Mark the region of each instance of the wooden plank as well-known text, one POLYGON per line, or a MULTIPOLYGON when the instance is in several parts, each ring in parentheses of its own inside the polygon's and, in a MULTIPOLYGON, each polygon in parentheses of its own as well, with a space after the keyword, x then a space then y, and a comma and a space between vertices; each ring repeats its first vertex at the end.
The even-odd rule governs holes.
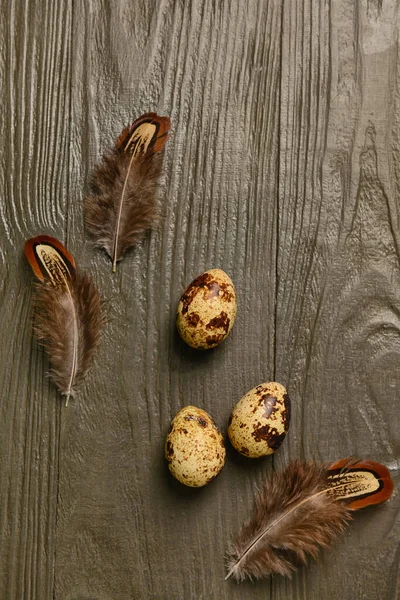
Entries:
POLYGON ((399 483, 399 418, 396 404, 399 315, 399 107, 398 6, 394 0, 360 2, 263 2, 196 0, 190 3, 162 0, 140 3, 100 0, 30 4, 12 0, 2 14, 0 24, 0 88, 5 118, 1 122, 0 201, 0 303, 2 314, 0 440, 1 598, 205 600, 304 598, 399 598, 399 499, 358 515, 341 542, 290 581, 277 578, 254 584, 225 582, 224 554, 228 537, 247 515, 258 484, 269 471, 299 457, 331 460, 348 455, 367 456, 388 464, 399 483), (125 258, 114 276, 107 256, 92 248, 82 226, 82 200, 93 164, 126 124, 148 109, 172 116, 173 135, 167 146, 160 200, 165 218, 163 225, 125 258), (109 319, 96 360, 79 396, 65 408, 45 375, 48 363, 31 336, 31 272, 22 257, 23 241, 43 230, 64 240, 81 266, 91 272, 106 301, 109 319), (243 460, 228 445, 228 460, 222 475, 206 489, 185 489, 171 478, 162 455, 169 422, 182 405, 194 404, 210 412, 224 432, 232 406, 252 386, 274 377, 289 387, 294 415, 288 439, 272 460, 243 460), (219 348, 203 354, 186 348, 175 333, 174 314, 179 295, 195 275, 214 266, 224 268, 236 282, 239 304, 238 320, 229 339, 219 348))
POLYGON ((0 520, 1 565, 0 570, 0 597, 5 598, 53 598, 58 466, 58 451, 61 409, 55 390, 46 377, 47 361, 32 338, 31 273, 23 258, 23 245, 26 238, 43 231, 52 232, 63 238, 67 193, 70 83, 69 72, 71 37, 71 14, 70 3, 43 2, 39 5, 16 1, 3 4, 0 27, 0 86, 2 102, 0 165, 1 206, 0 211, 1 266, 0 301, 2 320, 2 343, 0 349, 0 384, 1 394, 0 417, 0 520))
MULTIPOLYGON (((273 375, 275 279, 275 253, 278 114, 275 109, 279 91, 280 3, 213 2, 207 0, 191 3, 157 2, 144 11, 130 3, 75 2, 74 9, 74 45, 72 87, 72 155, 68 237, 79 262, 92 271, 108 303, 111 316, 96 363, 83 393, 63 415, 56 563, 56 598, 243 598, 243 590, 231 582, 224 583, 226 538, 237 527, 238 515, 244 516, 243 493, 250 498, 260 473, 254 464, 244 465, 232 455, 221 477, 205 490, 186 490, 170 477, 163 456, 164 440, 172 417, 183 405, 194 404, 210 412, 225 432, 232 405, 250 388, 273 375), (107 256, 90 248, 82 228, 82 189, 87 183, 92 165, 128 122, 148 109, 171 115, 174 133, 166 148, 164 182, 160 193, 166 223, 123 260, 114 277, 107 256), (217 265, 227 271, 237 284, 240 310, 231 338, 219 349, 202 355, 184 346, 175 333, 174 316, 180 294, 195 276, 217 265)), ((252 598, 265 597, 265 589, 261 586, 252 598)))
MULTIPOLYGON (((397 10, 395 2, 354 4, 340 1, 319 5, 309 2, 285 4, 282 63, 281 134, 279 205, 277 335, 277 379, 287 381, 293 403, 292 432, 279 457, 279 462, 286 462, 286 455, 329 460, 351 455, 371 458, 389 464, 399 482, 399 420, 396 389, 399 340, 399 296, 398 209, 395 174, 398 168, 396 103, 398 79, 397 10)), ((274 598, 379 598, 397 598, 399 586, 399 523, 396 519, 400 504, 397 497, 385 506, 358 514, 344 540, 307 571, 303 571, 291 582, 274 580, 272 594, 274 598)))

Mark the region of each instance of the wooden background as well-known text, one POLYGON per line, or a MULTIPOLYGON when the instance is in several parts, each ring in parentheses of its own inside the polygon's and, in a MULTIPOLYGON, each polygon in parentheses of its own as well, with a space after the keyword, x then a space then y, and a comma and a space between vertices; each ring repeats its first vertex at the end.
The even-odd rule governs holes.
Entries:
POLYGON ((395 0, 66 0, 3 0, 0 13, 0 263, 1 344, 0 349, 0 598, 10 600, 175 600, 400 599, 400 494, 385 505, 359 513, 339 544, 290 580, 278 578, 253 584, 224 581, 226 542, 249 511, 257 487, 266 474, 297 457, 331 461, 353 454, 387 463, 397 486, 400 480, 400 269, 400 103, 399 2, 395 0), (114 276, 107 256, 93 249, 83 230, 82 199, 93 164, 126 124, 150 109, 172 117, 173 135, 167 146, 160 197, 166 222, 129 254, 114 276), (96 361, 79 396, 66 409, 46 375, 48 361, 32 337, 31 312, 32 273, 23 256, 24 239, 44 232, 60 238, 95 280, 108 304, 109 320, 96 361), (163 456, 163 443, 171 418, 187 403, 209 411, 225 433, 232 406, 251 388, 267 379, 285 383, 292 399, 293 415, 288 438, 272 460, 246 461, 229 449, 225 471, 207 489, 188 490, 170 478, 163 456), (186 347, 175 333, 174 314, 181 292, 196 275, 212 267, 224 268, 236 284, 239 316, 229 340, 216 350, 201 354, 186 347))

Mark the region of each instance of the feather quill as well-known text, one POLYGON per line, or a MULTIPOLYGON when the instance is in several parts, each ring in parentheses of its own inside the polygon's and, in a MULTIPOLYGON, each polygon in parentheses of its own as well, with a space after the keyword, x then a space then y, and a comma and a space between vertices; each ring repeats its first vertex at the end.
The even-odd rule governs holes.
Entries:
POLYGON ((27 240, 25 247, 25 254, 39 282, 35 287, 35 309, 34 330, 39 341, 44 347, 48 355, 51 367, 50 375, 61 394, 66 396, 66 405, 70 396, 74 396, 77 387, 82 381, 90 367, 95 351, 100 339, 100 333, 104 320, 101 309, 101 299, 95 286, 88 276, 76 269, 74 258, 57 239, 43 235, 27 240))
POLYGON ((147 229, 152 227, 159 217, 155 197, 157 182, 161 171, 164 146, 169 137, 170 119, 153 113, 146 113, 133 122, 131 126, 124 129, 113 148, 105 154, 102 161, 94 170, 91 180, 91 194, 85 199, 84 208, 85 227, 95 241, 96 246, 104 248, 112 260, 113 272, 116 272, 116 265, 128 249, 137 243, 147 229))
POLYGON ((226 579, 232 576, 238 581, 246 579, 260 578, 276 574, 290 577, 299 565, 306 563, 308 556, 316 558, 320 547, 328 547, 338 534, 342 532, 350 520, 352 511, 373 504, 381 503, 392 495, 393 485, 388 468, 372 461, 359 462, 351 459, 344 459, 329 466, 310 462, 297 461, 290 463, 284 471, 276 473, 265 481, 256 499, 251 517, 243 526, 236 538, 230 544, 227 557, 228 574, 226 579))

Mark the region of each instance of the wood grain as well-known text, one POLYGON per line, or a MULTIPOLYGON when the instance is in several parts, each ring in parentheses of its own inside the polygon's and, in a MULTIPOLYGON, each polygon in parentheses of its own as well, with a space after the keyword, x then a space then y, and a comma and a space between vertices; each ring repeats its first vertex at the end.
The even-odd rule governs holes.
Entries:
MULTIPOLYGON (((399 344, 399 269, 397 211, 389 196, 393 156, 391 148, 392 61, 397 61, 397 35, 386 27, 398 28, 398 10, 393 3, 363 3, 358 9, 350 3, 340 1, 323 6, 319 12, 309 3, 287 7, 284 19, 288 43, 283 45, 289 54, 283 56, 282 80, 288 82, 281 95, 282 107, 280 169, 278 258, 277 378, 286 382, 295 401, 291 436, 277 459, 283 462, 285 450, 289 455, 331 460, 336 456, 370 456, 389 465, 399 481, 399 415, 395 408, 397 401, 396 385, 399 344)), ((399 590, 398 536, 400 524, 396 516, 399 506, 397 496, 387 506, 358 514, 343 543, 292 582, 274 582, 272 598, 323 598, 328 594, 334 597, 396 598, 399 590)))
POLYGON ((298 457, 332 460, 352 454, 387 463, 399 483, 400 425, 397 404, 399 340, 400 61, 398 47, 399 8, 396 0, 347 2, 213 0, 130 2, 101 0, 29 3, 13 0, 4 5, 0 22, 0 87, 2 102, 0 165, 0 305, 2 309, 0 465, 0 597, 48 600, 177 600, 366 598, 397 599, 400 590, 398 496, 382 507, 360 513, 340 543, 292 579, 238 584, 224 580, 226 540, 248 513, 256 488, 267 473, 298 457), (80 395, 65 409, 46 376, 47 362, 31 335, 31 274, 21 255, 25 238, 42 232, 58 236, 73 253, 79 266, 91 272, 105 299, 109 318, 100 349, 80 395), (83 229, 82 202, 93 165, 126 124, 149 109, 172 116, 173 134, 167 145, 159 197, 165 221, 122 261, 114 276, 107 255, 93 249, 83 229), (273 459, 250 462, 229 448, 225 471, 207 489, 185 489, 170 477, 162 454, 169 422, 183 405, 193 404, 210 412, 225 434, 231 408, 249 388, 273 378, 288 386, 294 414, 288 439, 273 459), (222 267, 237 285, 239 317, 227 342, 203 354, 186 347, 175 332, 174 315, 180 294, 195 276, 212 267, 222 267))
POLYGON ((53 231, 63 238, 68 180, 69 99, 70 79, 68 72, 69 49, 71 44, 70 27, 71 12, 69 3, 43 2, 35 6, 24 2, 3 3, 0 30, 0 85, 2 104, 0 165, 1 207, 0 229, 2 274, 0 288, 0 302, 2 314, 1 374, 0 441, 1 458, 0 475, 0 541, 1 545, 0 594, 3 598, 52 598, 54 584, 54 558, 56 547, 57 482, 61 406, 56 393, 46 376, 47 365, 42 353, 32 339, 31 310, 30 302, 31 276, 22 256, 24 239, 42 230, 53 231))

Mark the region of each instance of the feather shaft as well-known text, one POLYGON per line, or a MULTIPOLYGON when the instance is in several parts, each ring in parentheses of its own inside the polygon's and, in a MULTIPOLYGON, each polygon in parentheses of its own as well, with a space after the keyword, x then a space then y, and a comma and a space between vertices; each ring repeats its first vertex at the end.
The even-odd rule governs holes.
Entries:
POLYGON ((116 268, 118 252, 118 242, 121 220, 123 204, 125 196, 128 181, 131 170, 132 164, 136 153, 133 153, 129 163, 128 169, 125 178, 122 191, 121 198, 119 204, 118 214, 117 218, 115 235, 114 239, 113 258, 113 269, 112 267, 113 272, 116 272, 116 268))
POLYGON ((70 307, 72 315, 73 331, 73 347, 72 356, 73 354, 71 369, 70 377, 68 387, 66 394, 67 398, 66 405, 68 404, 68 400, 71 395, 72 391, 73 382, 75 378, 77 369, 78 357, 78 327, 76 310, 75 306, 69 285, 68 285, 67 280, 65 283, 68 295, 70 307))

